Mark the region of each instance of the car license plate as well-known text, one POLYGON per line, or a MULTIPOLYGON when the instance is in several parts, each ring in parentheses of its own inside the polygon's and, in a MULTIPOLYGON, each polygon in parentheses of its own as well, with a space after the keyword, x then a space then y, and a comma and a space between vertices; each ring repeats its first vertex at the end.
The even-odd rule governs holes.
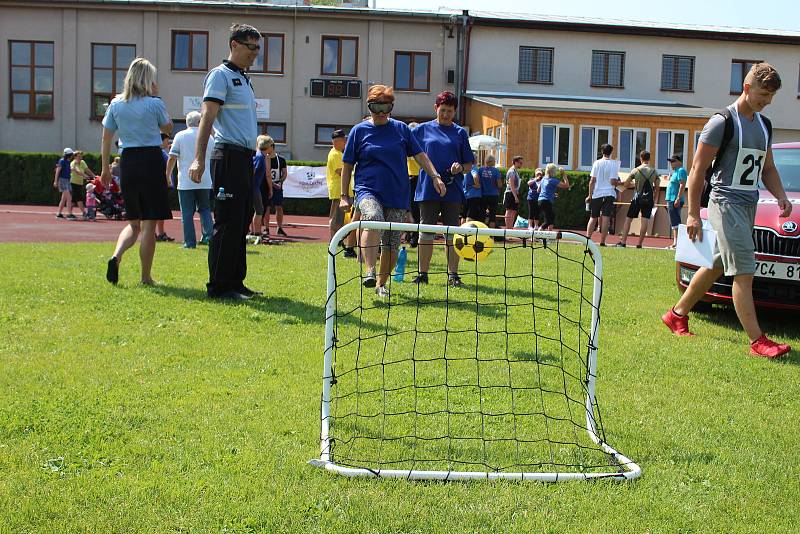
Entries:
POLYGON ((756 277, 788 280, 795 280, 800 281, 800 264, 781 263, 777 262, 763 261, 756 261, 756 270, 755 275, 756 277))

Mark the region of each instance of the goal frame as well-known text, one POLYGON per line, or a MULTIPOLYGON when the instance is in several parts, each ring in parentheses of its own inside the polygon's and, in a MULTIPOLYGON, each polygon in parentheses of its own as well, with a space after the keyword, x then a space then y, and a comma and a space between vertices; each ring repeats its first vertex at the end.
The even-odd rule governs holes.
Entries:
POLYGON ((550 482, 601 479, 622 481, 635 479, 641 476, 642 471, 639 465, 612 447, 599 436, 594 414, 599 333, 599 307, 602 291, 602 259, 599 247, 590 239, 578 233, 562 231, 544 231, 525 229, 505 229, 399 223, 376 221, 356 221, 343 226, 332 238, 328 248, 327 275, 327 294, 325 312, 325 338, 322 383, 320 445, 320 457, 309 462, 313 465, 344 476, 355 477, 402 478, 412 480, 440 480, 444 481, 483 480, 524 480, 550 482), (587 247, 594 259, 594 278, 586 394, 585 404, 586 428, 589 438, 616 462, 625 467, 625 471, 583 473, 579 472, 506 472, 478 471, 442 471, 403 469, 373 469, 350 467, 337 464, 330 456, 330 414, 335 314, 336 310, 336 292, 335 259, 339 244, 351 231, 364 229, 424 232, 451 235, 479 234, 497 237, 527 239, 557 240, 573 242, 587 247))

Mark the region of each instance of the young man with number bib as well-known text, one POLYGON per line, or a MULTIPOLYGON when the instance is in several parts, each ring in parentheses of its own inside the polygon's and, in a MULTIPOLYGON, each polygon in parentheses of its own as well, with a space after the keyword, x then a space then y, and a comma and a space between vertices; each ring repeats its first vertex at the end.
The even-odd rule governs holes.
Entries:
POLYGON ((204 172, 206 147, 213 123, 215 133, 214 146, 210 162, 215 199, 213 232, 208 255, 209 272, 208 297, 235 300, 249 299, 258 294, 243 285, 246 274, 246 238, 254 211, 252 185, 254 169, 253 162, 258 132, 254 89, 246 72, 258 56, 260 35, 256 28, 242 24, 235 24, 230 27, 228 59, 210 71, 205 78, 201 120, 198 131, 195 158, 188 171, 193 182, 200 183, 204 172))
POLYGON ((701 134, 688 181, 688 205, 687 232, 691 240, 702 239, 702 223, 700 217, 701 195, 706 172, 713 161, 708 218, 717 235, 713 268, 700 268, 677 304, 662 316, 662 320, 672 332, 678 335, 692 335, 688 328, 688 313, 718 278, 723 274, 733 277, 733 301, 737 315, 750 341, 750 354, 774 359, 792 350, 789 345, 776 343, 765 336, 760 327, 756 316, 752 293, 752 286, 756 266, 752 233, 759 194, 758 189, 759 178, 775 198, 781 211, 780 217, 788 217, 792 209, 775 166, 770 145, 771 123, 759 113, 769 104, 782 83, 777 72, 770 64, 760 63, 753 66, 744 81, 742 95, 724 111, 711 117, 701 134))

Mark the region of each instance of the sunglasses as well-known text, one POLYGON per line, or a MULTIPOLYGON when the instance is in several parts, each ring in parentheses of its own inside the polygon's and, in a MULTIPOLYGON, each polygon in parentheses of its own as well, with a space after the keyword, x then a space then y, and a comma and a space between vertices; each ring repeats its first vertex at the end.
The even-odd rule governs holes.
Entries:
POLYGON ((383 113, 388 113, 392 111, 393 107, 393 103, 389 102, 368 102, 368 108, 371 112, 376 114, 383 113))
POLYGON ((261 49, 261 48, 260 44, 256 44, 248 43, 240 41, 235 41, 238 43, 246 47, 251 51, 256 51, 261 49))

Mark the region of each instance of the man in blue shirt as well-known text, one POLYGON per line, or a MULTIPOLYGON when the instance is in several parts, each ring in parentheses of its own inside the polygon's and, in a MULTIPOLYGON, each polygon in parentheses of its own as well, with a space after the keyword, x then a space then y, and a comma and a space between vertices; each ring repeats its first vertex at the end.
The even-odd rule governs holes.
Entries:
POLYGON ((190 178, 198 184, 202 178, 207 142, 213 124, 215 132, 214 147, 211 158, 211 172, 215 198, 214 227, 209 250, 209 279, 207 290, 209 297, 236 300, 248 299, 261 294, 244 286, 246 274, 246 238, 254 211, 252 184, 257 125, 255 94, 246 72, 256 59, 260 48, 260 34, 256 28, 242 24, 233 24, 230 29, 228 59, 210 71, 205 78, 201 120, 197 140, 195 159, 190 168, 190 178))

